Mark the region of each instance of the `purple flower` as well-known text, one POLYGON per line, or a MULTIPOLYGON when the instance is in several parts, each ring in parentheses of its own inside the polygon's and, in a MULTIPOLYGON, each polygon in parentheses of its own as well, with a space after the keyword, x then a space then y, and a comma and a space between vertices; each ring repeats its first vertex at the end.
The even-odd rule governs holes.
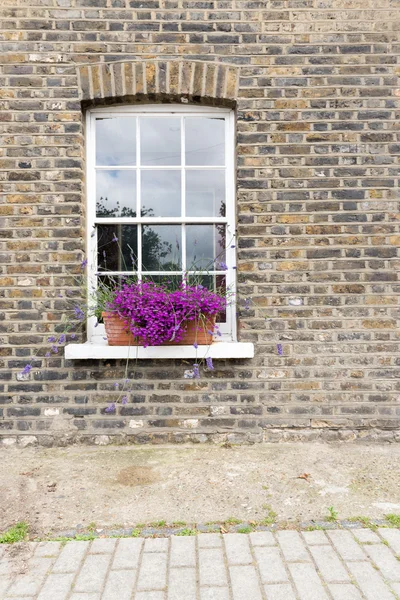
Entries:
POLYGON ((46 352, 45 357, 47 358, 51 356, 51 353, 50 352, 46 352))
POLYGON ((209 370, 214 370, 213 362, 211 357, 206 357, 206 361, 207 367, 209 370))
POLYGON ((250 298, 246 298, 245 300, 244 307, 245 310, 249 310, 251 302, 251 299, 250 298))
POLYGON ((54 353, 58 353, 58 347, 54 345, 51 347, 52 352, 54 353))
POLYGON ((76 318, 81 321, 84 319, 84 313, 81 308, 77 305, 74 308, 74 313, 76 318))
POLYGON ((118 238, 114 233, 112 240, 114 242, 118 242, 118 238))
POLYGON ((88 263, 88 259, 84 259, 81 263, 81 268, 83 271, 86 267, 88 263))
POLYGON ((66 340, 66 336, 67 335, 63 334, 62 335, 61 334, 58 342, 59 344, 63 344, 66 340))
POLYGON ((231 248, 234 249, 236 247, 233 243, 233 245, 231 245, 231 248))
POLYGON ((228 267, 226 263, 221 261, 221 262, 218 263, 218 267, 220 270, 224 270, 224 271, 228 270, 228 267))
POLYGON ((282 356, 283 354, 283 349, 282 344, 278 343, 277 345, 277 349, 278 355, 282 356))
POLYGON ((211 317, 223 311, 226 306, 226 298, 218 295, 204 287, 199 285, 189 286, 184 283, 171 293, 166 286, 141 281, 136 283, 125 283, 117 290, 113 299, 109 304, 109 310, 117 313, 122 317, 134 336, 142 338, 145 346, 158 346, 171 340, 180 341, 184 334, 187 321, 200 323, 203 316, 211 317))
POLYGON ((116 381, 113 385, 113 386, 115 389, 119 389, 119 383, 117 382, 116 381))
POLYGON ((116 411, 116 407, 115 403, 110 403, 106 409, 105 410, 106 413, 112 413, 116 411))
POLYGON ((122 405, 126 405, 128 402, 128 398, 127 396, 123 396, 122 399, 122 405))
POLYGON ((51 336, 49 337, 48 338, 48 342, 53 343, 56 341, 56 337, 55 336, 51 336))
POLYGON ((194 365, 193 363, 193 377, 197 379, 201 377, 200 376, 199 366, 196 362, 194 365))
POLYGON ((71 339, 75 339, 76 338, 76 334, 74 333, 73 333, 70 335, 71 339))
POLYGON ((197 349, 198 349, 198 345, 196 341, 193 345, 194 348, 197 349))
POLYGON ((20 373, 21 376, 24 376, 29 374, 32 368, 32 366, 31 364, 27 364, 24 368, 20 373))

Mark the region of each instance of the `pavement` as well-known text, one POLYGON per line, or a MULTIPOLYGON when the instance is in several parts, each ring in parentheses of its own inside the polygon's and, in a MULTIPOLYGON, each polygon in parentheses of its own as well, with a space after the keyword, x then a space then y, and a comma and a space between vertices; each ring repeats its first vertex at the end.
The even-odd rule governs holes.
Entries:
POLYGON ((31 542, 0 546, 0 600, 362 600, 394 600, 400 598, 400 530, 388 528, 369 529, 359 528, 348 530, 341 529, 304 531, 288 530, 255 532, 248 534, 234 533, 230 534, 206 533, 193 536, 175 536, 160 538, 98 538, 92 541, 44 542, 31 542))

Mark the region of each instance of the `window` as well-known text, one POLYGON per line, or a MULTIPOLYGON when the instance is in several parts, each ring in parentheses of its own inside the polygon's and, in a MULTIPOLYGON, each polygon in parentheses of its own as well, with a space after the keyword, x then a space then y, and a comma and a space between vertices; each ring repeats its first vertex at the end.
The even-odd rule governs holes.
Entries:
MULTIPOLYGON (((184 276, 195 279, 211 289, 223 289, 235 293, 235 231, 233 114, 230 110, 167 105, 152 105, 109 109, 94 109, 88 113, 88 225, 89 287, 94 288, 100 278, 113 277, 114 280, 135 273, 138 278, 179 283, 184 276)), ((221 341, 236 341, 236 323, 234 302, 229 304, 226 314, 220 316, 221 341)), ((95 341, 104 338, 103 326, 94 327, 95 323, 91 321, 88 325, 89 340, 95 341)))

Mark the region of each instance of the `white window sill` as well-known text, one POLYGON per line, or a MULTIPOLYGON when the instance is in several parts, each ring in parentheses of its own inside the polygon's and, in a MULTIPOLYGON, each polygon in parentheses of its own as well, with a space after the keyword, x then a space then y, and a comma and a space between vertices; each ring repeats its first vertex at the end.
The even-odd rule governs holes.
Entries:
POLYGON ((254 347, 253 343, 236 342, 215 342, 210 345, 201 345, 196 349, 192 346, 185 345, 150 347, 108 346, 107 342, 101 343, 96 341, 95 343, 87 342, 83 344, 69 344, 65 346, 65 358, 69 360, 98 359, 196 359, 200 360, 209 357, 214 359, 235 358, 254 358, 254 347))

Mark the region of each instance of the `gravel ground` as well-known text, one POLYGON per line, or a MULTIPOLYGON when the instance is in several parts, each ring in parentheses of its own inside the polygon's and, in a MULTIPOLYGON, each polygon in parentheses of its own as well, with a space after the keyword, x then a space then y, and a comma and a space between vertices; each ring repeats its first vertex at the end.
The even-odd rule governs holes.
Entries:
POLYGON ((30 524, 31 534, 46 535, 78 526, 115 527, 119 528, 157 521, 196 523, 225 520, 232 516, 244 521, 263 519, 272 510, 277 514, 277 522, 296 522, 325 518, 331 505, 341 519, 362 516, 378 519, 389 513, 400 513, 400 445, 357 445, 286 443, 223 448, 218 446, 168 446, 146 447, 128 446, 45 448, 8 448, 0 450, 0 532, 17 522, 23 520, 30 524))

